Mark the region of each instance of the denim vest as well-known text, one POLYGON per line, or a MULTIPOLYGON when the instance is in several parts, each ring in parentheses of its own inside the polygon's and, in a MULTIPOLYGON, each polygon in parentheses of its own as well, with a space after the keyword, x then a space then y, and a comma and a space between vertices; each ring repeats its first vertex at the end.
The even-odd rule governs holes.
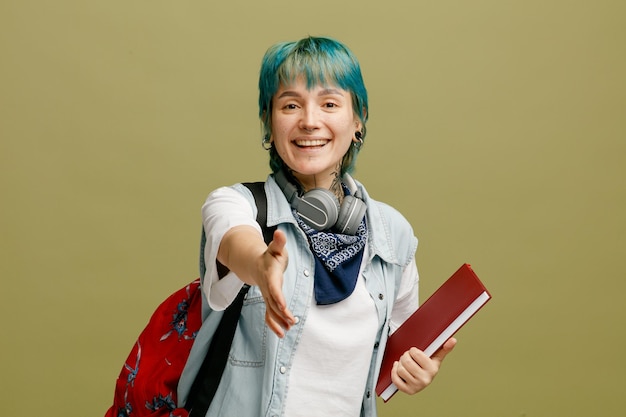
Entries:
MULTIPOLYGON (((251 287, 245 300, 229 357, 220 385, 206 416, 235 417, 283 416, 284 399, 287 392, 289 371, 312 297, 314 261, 306 236, 296 223, 291 208, 279 187, 270 175, 265 185, 268 203, 267 210, 267 226, 276 226, 286 233, 289 261, 284 277, 283 291, 290 310, 299 320, 281 339, 275 336, 265 324, 265 305, 258 287, 251 287)), ((404 267, 413 259, 417 246, 417 241, 409 224, 403 216, 388 205, 372 200, 359 183, 367 208, 368 256, 361 271, 366 287, 374 302, 378 313, 379 328, 374 345, 366 389, 363 395, 361 417, 376 417, 376 403, 374 390, 389 330, 389 321, 404 267)), ((190 388, 223 313, 206 308, 203 324, 196 338, 178 386, 179 406, 184 405, 190 388)), ((232 186, 248 199, 257 212, 252 193, 241 184, 232 186)))

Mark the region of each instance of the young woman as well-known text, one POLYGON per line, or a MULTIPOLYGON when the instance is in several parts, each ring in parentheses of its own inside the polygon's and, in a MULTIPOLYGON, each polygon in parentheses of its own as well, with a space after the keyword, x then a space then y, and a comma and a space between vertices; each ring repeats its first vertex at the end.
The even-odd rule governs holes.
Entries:
MULTIPOLYGON (((206 267, 202 287, 211 310, 221 311, 232 302, 244 283, 251 286, 245 301, 225 372, 207 416, 376 416, 374 389, 387 338, 418 306, 418 275, 414 257, 417 241, 406 219, 391 207, 371 199, 364 187, 350 176, 365 136, 369 104, 358 61, 346 46, 332 39, 309 37, 299 41, 276 44, 267 51, 262 62, 259 84, 259 113, 264 129, 263 146, 269 150, 272 173, 265 183, 268 206, 267 226, 278 226, 268 246, 255 219, 256 209, 251 192, 241 184, 212 191, 201 210, 208 241, 203 254, 206 267), (226 274, 218 274, 218 263, 228 268, 226 274)), ((392 371, 392 379, 401 392, 413 394, 428 386, 457 341, 450 339, 431 359, 414 347, 403 355, 392 371)), ((179 397, 183 402, 202 358, 199 351, 193 351, 179 386, 179 397)), ((215 329, 207 320, 198 336, 197 345, 215 329)))

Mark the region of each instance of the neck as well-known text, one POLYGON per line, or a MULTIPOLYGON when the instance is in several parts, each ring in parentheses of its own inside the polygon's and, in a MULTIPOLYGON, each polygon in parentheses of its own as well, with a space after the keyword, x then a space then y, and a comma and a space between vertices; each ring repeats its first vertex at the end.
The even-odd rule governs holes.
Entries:
POLYGON ((327 189, 337 196, 340 202, 343 200, 344 195, 341 177, 338 169, 329 174, 323 174, 303 175, 291 170, 289 171, 292 177, 296 180, 303 191, 306 192, 316 188, 322 188, 327 189))

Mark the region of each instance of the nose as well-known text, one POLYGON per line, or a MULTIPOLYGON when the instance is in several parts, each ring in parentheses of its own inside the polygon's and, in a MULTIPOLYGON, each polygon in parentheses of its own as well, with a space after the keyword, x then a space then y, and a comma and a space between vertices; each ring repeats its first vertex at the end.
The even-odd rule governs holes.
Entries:
POLYGON ((301 118, 300 119, 300 128, 308 132, 316 130, 320 127, 320 118, 317 110, 314 106, 310 106, 303 109, 301 118))

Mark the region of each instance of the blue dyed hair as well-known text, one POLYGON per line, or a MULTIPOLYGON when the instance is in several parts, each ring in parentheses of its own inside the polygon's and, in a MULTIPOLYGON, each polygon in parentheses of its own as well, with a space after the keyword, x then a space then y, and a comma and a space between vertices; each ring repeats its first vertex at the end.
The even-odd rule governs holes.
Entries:
MULTIPOLYGON (((358 60, 346 46, 336 40, 320 37, 308 37, 296 42, 286 42, 275 44, 268 49, 263 58, 260 71, 259 84, 259 116, 262 122, 264 138, 272 134, 272 100, 281 85, 287 85, 293 82, 300 76, 304 77, 310 89, 318 85, 334 85, 351 93, 353 110, 363 126, 361 139, 365 139, 366 131, 365 127, 368 116, 368 104, 367 93, 363 80, 358 60)), ((351 146, 342 161, 342 174, 353 171, 360 146, 351 146)), ((274 173, 282 168, 284 164, 273 146, 270 150, 270 167, 274 173)))

